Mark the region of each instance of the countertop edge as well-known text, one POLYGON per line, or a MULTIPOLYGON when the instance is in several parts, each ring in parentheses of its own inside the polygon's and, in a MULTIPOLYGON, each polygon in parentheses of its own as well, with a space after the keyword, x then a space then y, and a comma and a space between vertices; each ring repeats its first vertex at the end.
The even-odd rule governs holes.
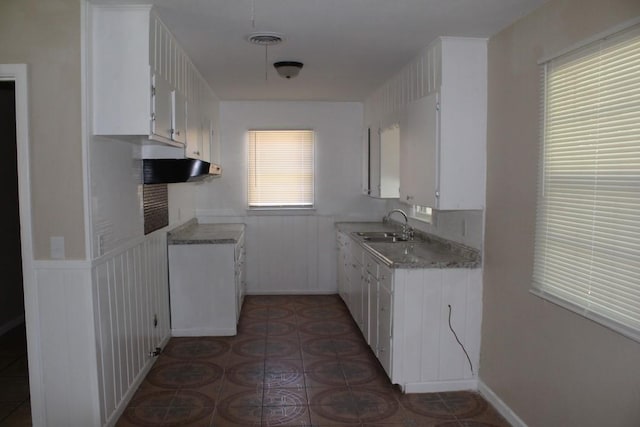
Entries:
POLYGON ((451 249, 452 255, 463 256, 473 256, 474 258, 467 261, 456 261, 454 266, 451 261, 426 262, 412 262, 408 263, 400 262, 395 262, 384 255, 372 247, 363 240, 355 237, 352 233, 359 231, 396 231, 399 229, 391 225, 383 224, 379 222, 347 222, 343 221, 334 223, 335 229, 349 235, 349 237, 370 254, 383 263, 389 268, 394 269, 474 269, 481 268, 482 263, 480 251, 474 248, 427 233, 417 230, 415 231, 429 240, 440 242, 451 249), (366 229, 353 229, 362 227, 369 227, 366 229))
POLYGON ((207 223, 203 224, 199 223, 195 220, 191 220, 186 223, 167 233, 167 245, 198 245, 221 244, 235 244, 239 242, 243 235, 245 230, 245 224, 241 223, 207 223))

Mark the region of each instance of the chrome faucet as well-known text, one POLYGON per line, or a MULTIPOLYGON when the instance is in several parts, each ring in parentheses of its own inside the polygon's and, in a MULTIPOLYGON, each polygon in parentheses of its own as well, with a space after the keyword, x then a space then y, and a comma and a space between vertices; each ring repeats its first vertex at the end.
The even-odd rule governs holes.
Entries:
POLYGON ((393 213, 398 213, 402 215, 404 219, 404 223, 402 226, 401 237, 405 240, 410 240, 413 236, 413 230, 408 224, 408 216, 403 210, 399 209, 394 209, 389 212, 383 217, 383 223, 385 224, 389 222, 390 218, 393 213))

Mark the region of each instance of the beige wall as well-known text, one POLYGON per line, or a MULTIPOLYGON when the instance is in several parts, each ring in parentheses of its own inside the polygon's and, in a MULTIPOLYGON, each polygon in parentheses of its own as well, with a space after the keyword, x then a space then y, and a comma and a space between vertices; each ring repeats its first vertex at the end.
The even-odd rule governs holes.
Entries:
POLYGON ((0 63, 24 63, 28 65, 29 79, 30 137, 34 250, 36 259, 49 259, 49 237, 62 235, 65 239, 66 259, 85 259, 81 137, 80 0, 0 0, 0 63))
POLYGON ((483 322, 480 378, 531 427, 577 426, 640 426, 640 344, 530 294, 533 256, 533 244, 538 146, 538 119, 539 81, 537 61, 624 21, 640 15, 640 0, 551 0, 538 10, 492 38, 489 48, 488 161, 483 322))

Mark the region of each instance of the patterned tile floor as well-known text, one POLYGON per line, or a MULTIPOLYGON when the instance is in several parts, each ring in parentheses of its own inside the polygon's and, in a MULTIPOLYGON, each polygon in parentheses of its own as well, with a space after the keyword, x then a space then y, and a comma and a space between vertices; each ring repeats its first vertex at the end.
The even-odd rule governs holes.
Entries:
POLYGON ((31 413, 30 404, 25 327, 23 323, 0 337, 0 427, 6 427, 31 426, 31 413))
POLYGON ((404 395, 392 385, 366 344, 342 301, 336 296, 248 296, 243 306, 238 335, 233 337, 172 338, 119 420, 116 426, 244 426, 425 426, 457 427, 506 426, 510 425, 479 395, 472 392, 457 392, 404 395))

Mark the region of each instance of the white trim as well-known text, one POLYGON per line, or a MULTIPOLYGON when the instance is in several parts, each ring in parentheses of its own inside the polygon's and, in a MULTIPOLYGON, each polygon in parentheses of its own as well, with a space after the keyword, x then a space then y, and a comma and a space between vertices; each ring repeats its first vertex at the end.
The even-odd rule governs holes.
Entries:
POLYGON ((302 289, 286 290, 249 290, 245 295, 251 296, 252 295, 257 295, 255 296, 264 295, 268 296, 271 295, 333 295, 338 293, 337 288, 332 290, 300 290, 302 289))
POLYGON ((93 230, 91 200, 90 161, 90 145, 92 129, 88 122, 93 115, 91 89, 91 57, 92 53, 91 46, 92 42, 91 35, 91 22, 90 15, 92 6, 85 0, 81 1, 81 51, 81 80, 80 84, 81 88, 81 141, 83 185, 83 208, 85 228, 85 259, 92 259, 93 255, 93 230))
POLYGON ((474 379, 471 380, 462 380, 440 381, 431 381, 419 383, 407 383, 403 385, 404 393, 426 393, 450 391, 478 390, 478 381, 474 379))
POLYGON ((527 424, 501 399, 498 396, 492 389, 481 380, 478 380, 478 391, 513 427, 527 427, 527 424))
POLYGON ((191 329, 171 329, 171 337, 192 337, 215 336, 235 336, 237 332, 236 328, 195 328, 191 329))
POLYGON ((1 336, 15 328, 25 322, 25 315, 21 315, 1 325, 0 326, 0 336, 1 336))
POLYGON ((15 80, 17 162, 18 166, 18 188, 20 227, 21 248, 27 341, 28 363, 32 420, 34 425, 45 425, 45 413, 42 372, 42 364, 40 346, 39 309, 33 263, 32 218, 30 172, 30 149, 28 91, 28 70, 26 64, 0 64, 0 80, 15 80))
POLYGON ((614 26, 606 30, 596 34, 557 52, 551 55, 544 57, 538 61, 538 65, 542 65, 552 60, 575 50, 577 50, 597 41, 604 39, 633 26, 640 23, 640 16, 614 26))
POLYGON ((91 262, 87 261, 77 260, 35 260, 33 263, 33 270, 56 270, 60 269, 69 270, 89 270, 92 266, 91 262))

